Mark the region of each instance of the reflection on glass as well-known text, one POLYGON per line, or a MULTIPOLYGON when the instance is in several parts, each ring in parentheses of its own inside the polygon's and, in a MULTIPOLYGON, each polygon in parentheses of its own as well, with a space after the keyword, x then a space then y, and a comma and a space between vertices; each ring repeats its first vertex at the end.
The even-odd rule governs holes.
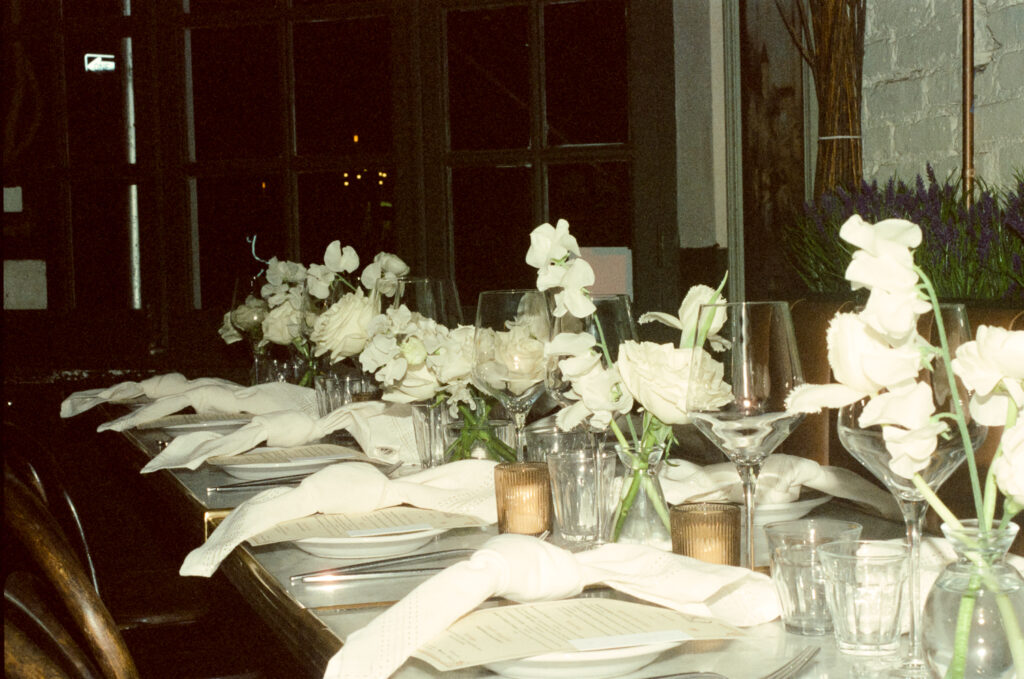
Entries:
POLYGON ((451 148, 456 150, 499 148, 526 148, 529 144, 530 117, 529 112, 530 91, 528 37, 528 12, 526 6, 509 8, 448 12, 447 17, 448 69, 448 87, 451 148))
POLYGON ((529 246, 529 234, 532 229, 530 205, 530 169, 526 167, 502 168, 457 168, 452 171, 452 194, 456 272, 456 284, 462 300, 475 300, 481 291, 512 288, 530 288, 536 286, 536 271, 525 263, 525 254, 529 246))
POLYGON ((550 166, 548 171, 549 209, 552 216, 567 219, 580 245, 588 247, 617 246, 629 246, 632 241, 629 163, 623 162, 606 162, 602 163, 561 164, 550 166))
POLYGON ((393 174, 390 166, 377 169, 356 169, 340 172, 300 174, 298 180, 299 202, 299 223, 302 236, 301 261, 308 264, 322 262, 325 247, 333 240, 340 240, 342 245, 351 245, 360 257, 360 269, 371 261, 375 254, 381 251, 396 252, 398 245, 393 222, 393 174))
POLYGON ((600 0, 592 2, 552 4, 545 8, 544 15, 546 108, 549 145, 628 141, 627 50, 626 14, 624 0, 600 0))
POLYGON ((232 157, 269 157, 277 155, 283 146, 281 122, 283 99, 280 95, 278 33, 274 26, 262 25, 228 29, 195 29, 191 31, 191 78, 194 106, 194 133, 197 158, 201 160, 232 157))
POLYGON ((233 289, 239 272, 252 273, 251 247, 246 241, 246 237, 257 236, 256 252, 265 261, 274 256, 289 258, 286 249, 287 238, 284 232, 282 181, 276 176, 254 177, 201 177, 197 182, 198 231, 199 235, 198 274, 192 277, 201 287, 201 306, 208 309, 227 308, 233 297, 233 289))
POLYGON ((127 66, 130 42, 116 35, 79 34, 69 33, 66 60, 69 118, 69 147, 72 164, 118 163, 128 161, 129 114, 131 110, 129 70, 127 66), (86 54, 91 55, 89 71, 86 65, 86 54), (105 55, 101 60, 93 55, 105 55))
POLYGON ((296 24, 294 31, 297 141, 300 153, 349 153, 390 151, 392 141, 391 116, 390 29, 388 19, 383 16, 365 19, 296 24))

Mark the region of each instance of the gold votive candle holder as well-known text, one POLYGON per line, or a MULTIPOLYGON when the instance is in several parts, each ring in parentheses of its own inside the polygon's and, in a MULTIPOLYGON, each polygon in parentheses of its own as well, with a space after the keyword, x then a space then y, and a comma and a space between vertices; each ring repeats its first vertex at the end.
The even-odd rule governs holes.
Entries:
POLYGON ((551 523, 551 499, 549 473, 547 464, 543 462, 508 462, 495 465, 495 488, 499 533, 515 533, 538 536, 549 530, 551 523))
POLYGON ((687 502, 672 507, 670 511, 670 521, 673 552, 713 564, 739 566, 741 545, 741 508, 739 504, 728 502, 687 502))

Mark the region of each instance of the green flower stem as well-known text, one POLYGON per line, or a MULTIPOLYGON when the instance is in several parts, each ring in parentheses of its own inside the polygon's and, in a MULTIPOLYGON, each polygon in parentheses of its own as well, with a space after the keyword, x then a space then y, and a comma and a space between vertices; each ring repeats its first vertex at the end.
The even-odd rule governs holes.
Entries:
POLYGON ((634 469, 631 478, 629 487, 626 493, 622 496, 616 518, 611 537, 611 542, 616 542, 620 536, 622 528, 638 492, 643 471, 634 469))
POLYGON ((931 488, 927 484, 919 474, 915 474, 912 480, 916 488, 927 502, 946 523, 958 530, 962 530, 962 526, 957 518, 952 512, 931 488))
POLYGON ((973 620, 973 614, 977 596, 977 591, 980 585, 980 577, 976 574, 971 577, 968 587, 968 592, 961 597, 956 623, 953 655, 945 677, 949 679, 962 679, 966 670, 968 638, 973 620))

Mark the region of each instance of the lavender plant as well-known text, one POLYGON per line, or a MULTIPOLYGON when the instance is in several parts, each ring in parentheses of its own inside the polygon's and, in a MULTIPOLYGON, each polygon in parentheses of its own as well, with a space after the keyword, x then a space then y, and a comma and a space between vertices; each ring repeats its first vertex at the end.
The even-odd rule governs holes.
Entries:
POLYGON ((1024 302, 1024 171, 1017 173, 1010 188, 1001 189, 979 182, 972 206, 965 206, 962 181, 950 178, 940 184, 930 164, 924 177, 919 174, 911 185, 893 177, 881 187, 876 181, 862 183, 858 189, 838 188, 805 205, 804 213, 784 230, 787 252, 800 277, 811 291, 822 293, 845 293, 848 289, 843 275, 852 255, 838 236, 839 227, 853 214, 859 214, 869 221, 879 221, 886 218, 902 218, 919 224, 924 232, 924 242, 919 253, 920 266, 934 282, 939 297, 949 299, 997 300, 1015 303, 1024 302))

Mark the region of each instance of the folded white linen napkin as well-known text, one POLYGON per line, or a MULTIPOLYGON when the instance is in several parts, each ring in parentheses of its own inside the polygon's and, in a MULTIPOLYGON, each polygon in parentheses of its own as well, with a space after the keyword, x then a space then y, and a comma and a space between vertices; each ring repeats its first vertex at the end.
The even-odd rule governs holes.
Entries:
POLYGON ((778 598, 768 576, 740 568, 714 565, 642 545, 611 543, 577 555, 533 537, 505 533, 490 540, 469 559, 453 565, 424 582, 396 604, 345 640, 343 647, 328 663, 324 679, 383 679, 391 675, 417 648, 495 594, 521 603, 563 599, 580 593, 585 585, 604 584, 631 595, 692 615, 710 617, 738 626, 749 626, 774 620, 780 613, 778 598))
POLYGON ((229 553, 243 541, 285 521, 319 513, 353 513, 406 504, 421 508, 474 516, 489 523, 497 522, 493 473, 495 462, 484 460, 462 460, 395 480, 389 479, 375 467, 366 463, 348 462, 331 465, 307 477, 296 488, 278 487, 266 490, 239 505, 222 522, 204 544, 188 554, 180 569, 180 575, 210 576, 229 553))
POLYGON ((362 411, 355 413, 351 423, 344 425, 365 453, 373 457, 394 462, 401 461, 410 466, 420 466, 420 459, 416 445, 411 408, 408 404, 386 403, 383 409, 371 411, 362 411))
POLYGON ((196 469, 209 457, 237 455, 264 443, 273 447, 293 447, 316 441, 339 429, 350 427, 356 419, 365 419, 369 414, 382 411, 385 407, 382 402, 363 402, 344 406, 323 417, 318 417, 296 410, 283 410, 254 416, 252 420, 235 431, 228 434, 200 431, 177 437, 162 451, 142 468, 141 473, 148 473, 169 468, 181 468, 196 469))
MULTIPOLYGON (((881 511, 883 515, 894 520, 902 520, 902 515, 892 494, 853 471, 838 467, 821 465, 814 460, 783 454, 773 454, 766 459, 758 476, 756 504, 782 504, 797 501, 803 486, 837 497, 844 498, 881 511)), ((702 467, 686 461, 673 460, 671 464, 663 464, 659 476, 667 502, 677 504, 685 501, 722 499, 742 502, 742 485, 734 464, 729 462, 702 467)))
POLYGON ((60 409, 60 417, 67 418, 78 415, 100 404, 108 402, 115 403, 128 401, 141 397, 147 397, 153 399, 180 393, 199 386, 216 385, 237 389, 241 387, 232 382, 218 378, 201 378, 190 380, 178 372, 151 377, 141 381, 125 381, 109 387, 76 391, 63 400, 60 409))
POLYGON ((162 397, 137 411, 100 425, 97 430, 101 432, 107 430, 122 431, 178 412, 190 406, 198 413, 239 413, 262 414, 285 410, 297 410, 313 416, 319 415, 314 389, 281 382, 274 382, 246 387, 232 387, 221 385, 203 385, 183 392, 162 397))

